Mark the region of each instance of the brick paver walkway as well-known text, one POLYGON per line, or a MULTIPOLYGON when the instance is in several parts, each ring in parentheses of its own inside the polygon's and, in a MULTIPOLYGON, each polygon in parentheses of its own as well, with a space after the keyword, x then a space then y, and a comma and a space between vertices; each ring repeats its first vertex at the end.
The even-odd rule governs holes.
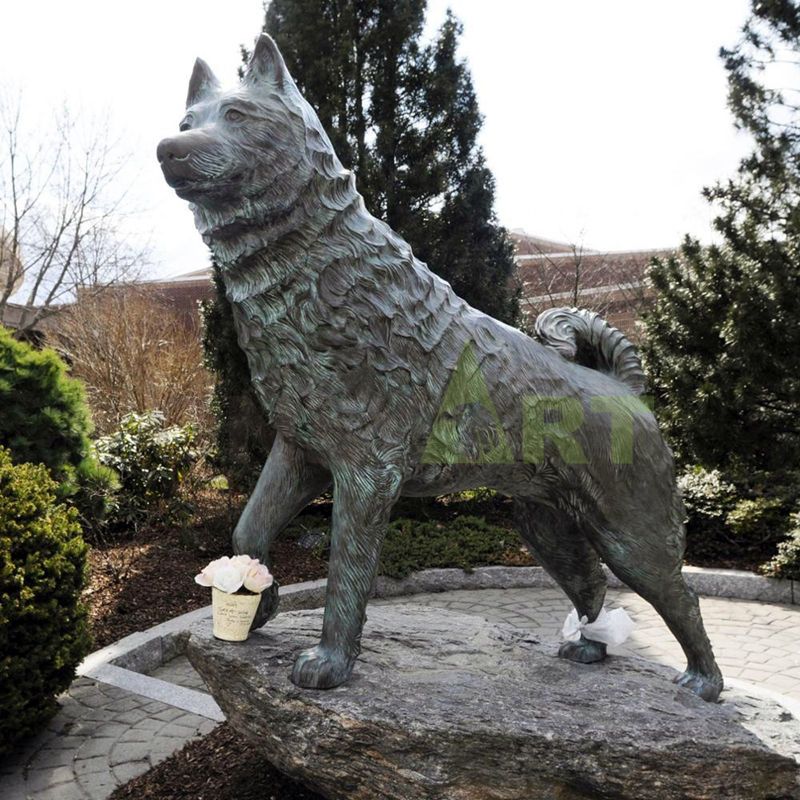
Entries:
MULTIPOLYGON (((211 732, 216 722, 96 681, 78 678, 62 700, 62 708, 42 734, 0 765, 0 799, 5 800, 103 800, 119 785, 140 774, 194 738, 211 732)), ((754 683, 800 701, 800 608, 717 598, 700 598, 703 615, 724 676, 754 683)), ((559 640, 561 627, 571 605, 559 589, 527 589, 460 591, 393 598, 373 603, 416 603, 462 611, 525 628, 544 640, 559 640)), ((655 611, 633 592, 609 589, 608 607, 623 606, 637 623, 633 636, 617 653, 631 653, 682 669, 684 664, 681 650, 655 611)), ((203 691, 206 687, 183 656, 156 670, 152 675, 175 684, 203 691)))
POLYGON ((118 786, 145 772, 193 738, 209 733, 217 724, 213 721, 117 688, 79 677, 73 682, 68 693, 61 698, 61 709, 43 732, 23 749, 0 763, 0 799, 5 800, 103 800, 118 786))

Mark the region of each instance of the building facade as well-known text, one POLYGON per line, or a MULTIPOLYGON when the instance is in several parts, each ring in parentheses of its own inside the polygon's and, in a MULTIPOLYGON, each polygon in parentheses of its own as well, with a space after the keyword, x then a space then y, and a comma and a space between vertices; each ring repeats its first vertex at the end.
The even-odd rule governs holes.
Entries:
POLYGON ((602 252, 585 247, 541 239, 518 230, 511 233, 515 243, 516 278, 521 291, 521 308, 526 326, 531 327, 537 315, 548 308, 562 306, 576 306, 596 311, 635 340, 641 337, 641 316, 652 302, 653 294, 647 278, 647 269, 653 258, 669 257, 675 251, 664 249, 602 252))

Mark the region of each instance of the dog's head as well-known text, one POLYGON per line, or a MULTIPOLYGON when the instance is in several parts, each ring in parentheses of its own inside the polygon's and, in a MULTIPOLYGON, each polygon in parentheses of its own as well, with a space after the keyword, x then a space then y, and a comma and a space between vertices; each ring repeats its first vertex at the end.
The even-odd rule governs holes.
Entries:
POLYGON ((198 58, 190 80, 185 113, 177 135, 162 140, 158 146, 157 156, 166 180, 179 196, 199 206, 213 208, 241 205, 258 197, 268 204, 278 198, 268 197, 271 188, 284 194, 307 181, 313 168, 310 158, 312 150, 334 152, 316 116, 297 88, 274 41, 263 33, 258 39, 240 86, 229 91, 223 90, 207 64, 198 58))

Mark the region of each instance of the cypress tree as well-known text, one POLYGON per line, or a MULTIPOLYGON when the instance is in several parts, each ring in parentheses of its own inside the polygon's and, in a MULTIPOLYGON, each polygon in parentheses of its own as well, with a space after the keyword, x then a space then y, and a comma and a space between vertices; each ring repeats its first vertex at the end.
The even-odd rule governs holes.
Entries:
POLYGON ((519 294, 510 288, 509 279, 514 270, 513 246, 505 230, 498 225, 493 209, 495 188, 494 177, 486 165, 483 152, 477 145, 477 138, 483 122, 468 67, 456 54, 462 26, 449 10, 437 39, 430 49, 424 105, 428 113, 428 129, 433 132, 436 152, 431 159, 438 162, 438 173, 443 179, 443 191, 433 202, 441 201, 441 211, 430 220, 430 249, 420 246, 435 271, 440 271, 452 284, 458 293, 473 305, 502 320, 513 324, 519 321, 519 294))
POLYGON ((653 382, 662 399, 662 416, 681 459, 739 474, 792 470, 800 467, 800 323, 800 57, 800 6, 790 0, 753 0, 751 14, 735 48, 720 50, 728 75, 730 107, 737 127, 753 136, 754 148, 731 179, 704 190, 704 195, 719 208, 715 223, 723 242, 709 248, 688 237, 676 257, 655 262, 650 273, 658 298, 647 322, 646 357, 653 382))

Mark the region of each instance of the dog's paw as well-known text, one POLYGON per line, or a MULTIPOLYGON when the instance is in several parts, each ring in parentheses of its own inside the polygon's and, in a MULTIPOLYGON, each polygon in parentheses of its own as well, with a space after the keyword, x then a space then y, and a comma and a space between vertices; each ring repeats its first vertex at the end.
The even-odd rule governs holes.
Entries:
POLYGON ((689 670, 676 677, 673 681, 683 687, 688 689, 705 701, 712 702, 717 701, 723 688, 723 683, 722 676, 718 675, 709 677, 693 671, 689 670))
POLYGON ((275 580, 272 585, 263 591, 250 629, 251 631, 261 627, 265 624, 277 614, 279 606, 279 584, 275 580))
POLYGON ((586 664, 599 662, 606 658, 606 644, 588 639, 582 636, 580 640, 575 642, 569 641, 562 644, 559 650, 559 657, 567 659, 579 663, 586 664))
POLYGON ((326 689, 333 688, 342 684, 349 678, 352 671, 353 662, 339 651, 319 645, 302 652, 296 660, 291 675, 291 679, 294 684, 302 688, 317 689, 326 689))

